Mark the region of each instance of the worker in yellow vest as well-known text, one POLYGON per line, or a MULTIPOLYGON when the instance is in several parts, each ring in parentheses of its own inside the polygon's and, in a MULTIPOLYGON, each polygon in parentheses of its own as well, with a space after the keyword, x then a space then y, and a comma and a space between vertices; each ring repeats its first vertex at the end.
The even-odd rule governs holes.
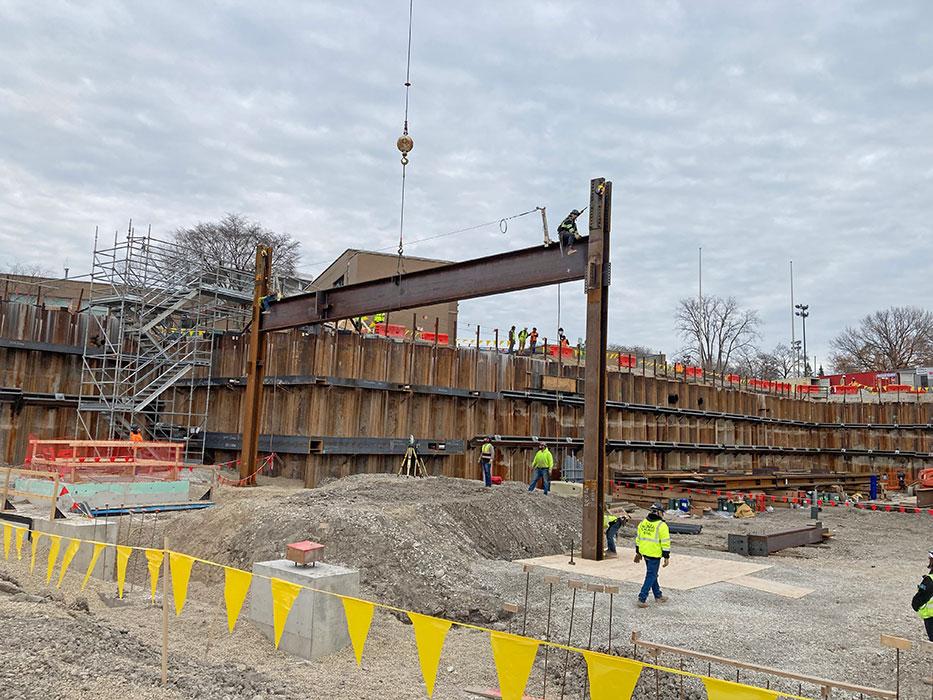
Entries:
POLYGON ((615 509, 605 509, 603 517, 603 527, 605 531, 606 541, 606 557, 617 557, 615 538, 619 530, 630 518, 624 509, 620 507, 615 509))
POLYGON ((480 464, 482 469, 484 484, 487 487, 491 487, 491 466, 494 454, 494 448, 489 438, 487 436, 483 441, 480 452, 480 464))
POLYGON ((534 491, 540 478, 543 482, 543 488, 545 496, 549 493, 550 485, 550 473, 553 466, 553 456, 544 442, 540 442, 538 451, 536 452, 531 466, 532 470, 532 478, 528 488, 529 493, 534 491))
POLYGON ((646 565, 646 576, 638 598, 638 607, 643 608, 648 607, 647 598, 650 590, 658 602, 664 602, 668 599, 662 592, 658 582, 659 569, 662 565, 662 557, 664 567, 668 566, 670 554, 670 534, 668 526, 663 519, 664 510, 660 504, 656 503, 651 506, 645 519, 640 522, 637 529, 635 563, 639 563, 644 558, 646 565))
POLYGON ((928 553, 929 557, 928 562, 928 573, 924 576, 912 601, 912 608, 924 622, 926 632, 930 641, 933 642, 933 548, 928 553))

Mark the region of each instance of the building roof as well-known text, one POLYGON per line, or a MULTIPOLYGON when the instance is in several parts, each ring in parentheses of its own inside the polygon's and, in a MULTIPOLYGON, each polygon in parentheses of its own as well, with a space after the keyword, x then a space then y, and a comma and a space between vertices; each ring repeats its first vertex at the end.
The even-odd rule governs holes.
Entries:
MULTIPOLYGON (((394 259, 398 257, 397 253, 390 253, 360 249, 354 249, 348 248, 342 253, 319 274, 314 278, 316 280, 324 276, 333 268, 338 265, 345 265, 349 260, 358 255, 373 256, 389 258, 394 259)), ((453 261, 406 255, 402 255, 403 260, 408 260, 437 263, 440 264, 451 264, 453 261)))

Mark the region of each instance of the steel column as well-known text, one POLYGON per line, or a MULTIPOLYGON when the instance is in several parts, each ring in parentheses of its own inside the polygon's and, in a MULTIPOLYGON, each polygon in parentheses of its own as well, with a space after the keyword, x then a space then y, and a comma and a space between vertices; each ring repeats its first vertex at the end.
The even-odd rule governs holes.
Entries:
POLYGON ((256 251, 256 270, 247 367, 247 385, 244 399, 242 445, 239 473, 241 480, 249 480, 242 485, 251 485, 255 483, 254 474, 256 470, 265 366, 266 335, 261 331, 262 309, 262 300, 268 295, 269 283, 272 267, 272 249, 266 246, 258 245, 256 251))
POLYGON ((584 422, 584 468, 582 556, 587 559, 598 560, 603 559, 602 528, 606 482, 606 431, 608 290, 610 273, 611 182, 598 178, 591 181, 589 213, 589 240, 587 246, 586 273, 586 348, 584 422))

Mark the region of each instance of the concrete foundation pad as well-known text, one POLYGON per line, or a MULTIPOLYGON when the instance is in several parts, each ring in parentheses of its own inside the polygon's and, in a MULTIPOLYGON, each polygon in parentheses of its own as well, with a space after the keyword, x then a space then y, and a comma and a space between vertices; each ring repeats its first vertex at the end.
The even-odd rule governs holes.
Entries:
MULTIPOLYGON (((59 506, 63 511, 73 503, 82 503, 93 509, 184 503, 189 500, 190 484, 184 479, 175 481, 133 481, 113 480, 71 483, 65 480, 59 482, 59 488, 65 487, 67 494, 59 499, 59 506)), ((28 478, 18 478, 15 482, 15 489, 20 492, 50 495, 54 483, 47 480, 28 478)))
POLYGON ((572 482, 556 481, 552 481, 550 484, 550 492, 556 495, 569 496, 582 496, 583 489, 582 484, 572 482))
MULTIPOLYGON (((687 590, 740 577, 770 568, 770 566, 726 559, 682 555, 673 553, 669 566, 660 570, 659 581, 662 586, 677 590, 687 590)), ((563 554, 520 560, 519 563, 557 570, 565 573, 598 577, 627 582, 642 582, 645 575, 645 562, 636 564, 633 560, 634 552, 628 548, 619 551, 619 556, 601 561, 593 561, 575 557, 575 565, 569 565, 569 555, 563 554)))
MULTIPOLYGON (((117 544, 118 522, 113 519, 88 519, 66 518, 52 521, 40 519, 33 520, 33 529, 38 532, 62 536, 61 552, 65 550, 68 538, 105 542, 113 545, 117 544)), ((103 549, 91 577, 109 582, 115 580, 116 549, 111 546, 103 549)), ((83 541, 69 568, 68 577, 78 573, 83 576, 92 557, 94 546, 83 541)), ((47 550, 48 539, 43 537, 40 546, 47 550)))
MULTIPOLYGON (((302 589, 290 612, 279 648, 292 655, 307 659, 319 658, 346 648, 350 643, 342 602, 338 597, 302 589)), ((326 563, 318 563, 312 567, 298 567, 288 559, 254 563, 252 573, 276 578, 316 589, 353 597, 359 597, 360 579, 358 571, 326 563)), ((274 640, 271 582, 267 579, 254 576, 250 588, 248 617, 270 640, 274 640)))

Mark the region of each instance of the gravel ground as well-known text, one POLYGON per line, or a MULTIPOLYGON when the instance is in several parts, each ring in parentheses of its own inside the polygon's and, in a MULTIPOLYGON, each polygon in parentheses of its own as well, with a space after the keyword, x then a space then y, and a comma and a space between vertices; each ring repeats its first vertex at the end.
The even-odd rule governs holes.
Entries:
MULTIPOLYGON (((182 551, 247 569, 253 561, 279 557, 285 542, 309 537, 327 543, 327 559, 362 569, 364 595, 405 608, 493 626, 543 637, 547 623, 547 589, 540 570, 530 574, 528 619, 502 614, 502 603, 523 601, 526 579, 515 559, 565 551, 580 522, 579 499, 526 493, 519 484, 486 490, 474 482, 449 479, 401 480, 389 476, 371 475, 338 480, 309 491, 275 479, 256 489, 221 489, 214 509, 151 519, 130 534, 135 544, 151 545, 166 535, 182 551)), ((129 698, 424 697, 410 626, 387 614, 377 614, 360 672, 349 650, 311 663, 281 655, 243 619, 232 636, 226 633, 218 583, 206 567, 196 567, 190 598, 182 617, 170 619, 170 686, 159 687, 160 608, 151 608, 140 590, 131 592, 127 606, 107 607, 114 586, 101 584, 83 599, 75 589, 81 577, 69 575, 58 600, 16 562, 0 563, 0 570, 15 580, 0 586, 0 612, 7 663, 0 665, 3 698, 89 697, 118 692, 129 698)), ((923 569, 926 551, 933 543, 933 519, 927 516, 829 510, 821 518, 835 536, 824 545, 786 550, 763 560, 772 567, 754 576, 815 589, 802 599, 791 599, 723 583, 683 592, 669 590, 670 602, 643 610, 633 606, 638 584, 624 584, 613 605, 613 651, 631 655, 630 633, 637 628, 645 639, 779 668, 878 687, 894 688, 894 652, 877 643, 882 632, 920 641, 923 628, 908 604, 923 569)), ((445 645, 435 698, 462 698, 464 687, 496 685, 488 642, 482 633, 454 629, 445 645)), ((780 510, 744 521, 705 517, 701 536, 674 536, 674 552, 735 559, 724 550, 728 532, 784 530, 808 522, 806 510, 780 510)), ((931 689, 919 680, 933 665, 910 651, 902 656, 902 698, 929 698, 931 689)), ((563 582, 555 586, 551 609, 551 637, 567 642, 571 593, 563 582)), ((588 644, 592 593, 577 596, 571 641, 580 647, 588 644)), ((607 648, 609 596, 598 595, 593 616, 593 647, 607 648)), ((584 686, 582 664, 571 658, 564 696, 580 697, 584 686)), ((564 658, 550 653, 547 697, 559 697, 564 658)), ((655 698, 655 674, 646 671, 635 697, 655 698)), ((678 698, 678 679, 661 674, 661 697, 678 698)), ((541 696, 543 651, 529 683, 529 693, 541 696)), ((695 680, 686 682, 685 697, 705 697, 695 680)), ((623 557, 634 532, 630 525, 621 534, 623 557)), ((734 679, 734 671, 713 666, 712 674, 734 679)), ((765 684, 765 677, 742 672, 742 680, 765 684)), ((662 654, 660 663, 677 667, 680 659, 662 654)), ((688 662, 686 669, 706 674, 707 666, 688 662)), ((803 695, 817 697, 818 689, 803 687, 803 695)), ((797 693, 796 684, 776 686, 797 693)))

